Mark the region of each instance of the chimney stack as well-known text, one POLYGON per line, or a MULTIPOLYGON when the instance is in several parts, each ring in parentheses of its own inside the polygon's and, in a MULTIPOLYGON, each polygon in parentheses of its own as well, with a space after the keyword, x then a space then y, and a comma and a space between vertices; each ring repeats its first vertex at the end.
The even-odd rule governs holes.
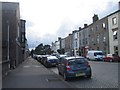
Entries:
POLYGON ((97 14, 94 14, 93 19, 93 23, 97 21, 98 19, 99 21, 99 18, 97 14))
POLYGON ((88 27, 87 26, 87 24, 84 24, 84 28, 88 27))
POLYGON ((79 27, 79 31, 80 30, 83 28, 79 27))
POLYGON ((61 39, 61 37, 58 37, 58 41, 62 40, 61 39))

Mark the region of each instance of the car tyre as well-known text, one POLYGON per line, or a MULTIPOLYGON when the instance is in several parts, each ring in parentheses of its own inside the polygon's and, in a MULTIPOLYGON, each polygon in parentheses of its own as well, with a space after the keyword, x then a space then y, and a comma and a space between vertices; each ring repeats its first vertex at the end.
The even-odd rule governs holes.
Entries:
POLYGON ((113 62, 112 58, 110 61, 111 62, 113 62))
POLYGON ((88 75, 85 77, 90 79, 92 75, 91 71, 90 70, 90 75, 88 75))
POLYGON ((87 78, 91 78, 91 74, 86 76, 87 78))
POLYGON ((58 74, 61 75, 60 71, 58 71, 58 74))
POLYGON ((104 62, 105 62, 104 58, 103 61, 104 62))

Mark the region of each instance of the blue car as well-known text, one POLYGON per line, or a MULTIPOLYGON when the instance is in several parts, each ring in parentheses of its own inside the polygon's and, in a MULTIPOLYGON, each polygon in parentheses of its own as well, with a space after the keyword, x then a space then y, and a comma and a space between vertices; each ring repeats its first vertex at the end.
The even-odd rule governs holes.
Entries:
POLYGON ((57 66, 58 70, 58 73, 64 77, 64 80, 68 80, 70 78, 74 77, 78 77, 83 76, 87 78, 91 78, 92 74, 90 65, 87 59, 83 57, 77 57, 73 56, 75 57, 68 57, 60 58, 57 66))
POLYGON ((48 68, 49 67, 56 66, 58 62, 58 58, 55 56, 47 56, 49 57, 45 57, 47 58, 45 59, 43 64, 48 68))

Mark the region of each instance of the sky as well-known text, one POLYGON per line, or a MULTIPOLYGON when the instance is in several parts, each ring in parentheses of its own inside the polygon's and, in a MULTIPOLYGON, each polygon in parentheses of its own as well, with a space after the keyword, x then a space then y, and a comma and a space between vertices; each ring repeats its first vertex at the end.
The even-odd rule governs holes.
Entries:
POLYGON ((0 0, 1 1, 15 2, 19 2, 20 4, 20 18, 26 20, 26 35, 28 42, 29 48, 34 48, 41 43, 46 44, 50 44, 53 42, 57 41, 59 36, 60 37, 64 38, 69 35, 68 34, 72 33, 72 31, 80 29, 78 28, 84 26, 84 24, 91 24, 92 22, 92 18, 94 14, 98 14, 98 15, 100 19, 118 10, 118 4, 119 0, 0 0))

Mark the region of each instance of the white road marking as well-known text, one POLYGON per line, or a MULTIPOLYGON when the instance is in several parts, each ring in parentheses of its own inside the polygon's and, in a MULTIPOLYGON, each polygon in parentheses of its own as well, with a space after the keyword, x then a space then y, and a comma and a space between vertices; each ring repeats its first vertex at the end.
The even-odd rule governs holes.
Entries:
POLYGON ((38 67, 37 68, 42 66, 35 65, 34 67, 38 67))
POLYGON ((31 66, 22 66, 25 68, 29 68, 31 66))
POLYGON ((42 67, 38 65, 34 65, 30 66, 27 65, 22 67, 27 68, 33 67, 37 68, 42 67))

